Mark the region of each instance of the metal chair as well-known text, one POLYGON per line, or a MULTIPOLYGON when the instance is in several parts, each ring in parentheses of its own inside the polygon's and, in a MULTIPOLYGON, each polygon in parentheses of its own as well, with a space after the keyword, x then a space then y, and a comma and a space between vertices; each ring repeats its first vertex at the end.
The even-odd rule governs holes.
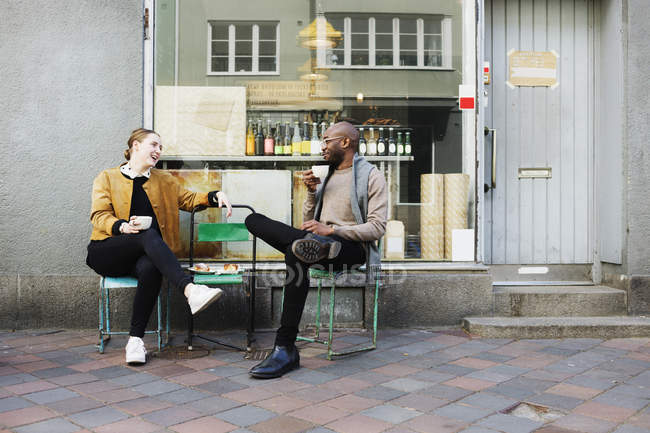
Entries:
MULTIPOLYGON (((192 338, 199 338, 217 344, 239 350, 250 350, 254 328, 256 260, 256 237, 252 235, 252 267, 245 275, 235 274, 216 275, 212 274, 194 274, 194 283, 206 285, 241 285, 249 301, 248 323, 245 349, 219 340, 194 333, 193 317, 188 305, 188 333, 187 338, 188 350, 192 350, 192 338)), ((199 223, 196 242, 233 242, 250 241, 251 235, 244 223, 199 223)), ((190 221, 190 240, 189 263, 191 268, 194 263, 194 228, 195 212, 207 209, 203 205, 192 209, 190 221)), ((239 205, 233 204, 232 208, 244 208, 249 209, 251 213, 255 212, 253 208, 247 205, 239 205)))
MULTIPOLYGON (((101 277, 100 281, 99 298, 99 340, 98 347, 99 353, 104 353, 104 347, 109 342, 112 335, 129 335, 128 331, 112 331, 110 320, 110 293, 112 289, 131 288, 136 288, 138 283, 136 278, 130 277, 101 277)), ((145 334, 157 334, 158 351, 164 347, 162 340, 163 327, 162 326, 162 313, 161 296, 159 293, 157 301, 157 327, 155 330, 145 331, 145 334)), ((167 307, 166 328, 165 333, 168 340, 169 332, 169 302, 167 302, 167 307)), ((167 298, 169 301, 169 286, 168 288, 167 298)))
MULTIPOLYGON (((298 336, 296 340, 323 344, 327 345, 328 349, 327 359, 330 360, 334 356, 338 356, 372 350, 376 349, 376 344, 378 317, 378 300, 381 277, 381 265, 375 265, 367 266, 365 265, 356 270, 338 271, 331 271, 314 268, 309 268, 309 278, 317 280, 316 330, 314 337, 308 337, 298 336), (335 303, 336 278, 344 274, 353 275, 360 275, 365 277, 366 286, 372 284, 374 288, 373 321, 372 337, 369 345, 361 347, 357 346, 350 349, 339 351, 333 351, 333 338, 335 303), (329 319, 328 336, 327 340, 320 339, 322 286, 322 280, 331 280, 329 300, 329 319)), ((284 299, 284 288, 283 286, 282 299, 282 304, 284 299)))

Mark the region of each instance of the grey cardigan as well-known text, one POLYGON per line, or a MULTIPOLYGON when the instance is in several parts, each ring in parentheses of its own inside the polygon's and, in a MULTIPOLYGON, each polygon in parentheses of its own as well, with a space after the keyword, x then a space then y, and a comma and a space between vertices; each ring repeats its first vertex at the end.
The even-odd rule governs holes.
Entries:
MULTIPOLYGON (((368 182, 371 171, 378 169, 359 154, 355 154, 353 161, 353 177, 354 181, 351 185, 350 198, 351 209, 357 223, 360 224, 367 222, 368 206, 368 182)), ((366 253, 366 260, 368 265, 376 265, 380 264, 381 258, 376 240, 374 241, 362 242, 366 253)), ((324 190, 335 168, 330 165, 330 169, 324 182, 317 187, 315 198, 316 203, 315 208, 314 219, 319 220, 322 208, 322 202, 324 190)))

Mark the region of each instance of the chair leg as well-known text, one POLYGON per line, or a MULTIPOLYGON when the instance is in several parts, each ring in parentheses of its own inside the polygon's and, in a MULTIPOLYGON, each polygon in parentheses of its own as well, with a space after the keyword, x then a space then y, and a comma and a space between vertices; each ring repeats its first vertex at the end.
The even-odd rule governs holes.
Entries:
POLYGON ((379 280, 375 280, 374 306, 373 319, 373 332, 372 345, 376 348, 377 333, 378 317, 378 307, 379 285, 379 280))
POLYGON ((318 339, 320 334, 321 320, 321 299, 322 279, 318 278, 317 283, 317 299, 316 322, 316 328, 314 340, 318 339))
POLYGON ((191 310, 189 310, 189 303, 188 306, 188 330, 187 339, 188 351, 190 351, 194 348, 192 346, 193 330, 193 315, 191 314, 191 310))
POLYGON ((253 294, 252 279, 251 275, 247 275, 245 286, 245 295, 247 291, 249 303, 248 301, 248 318, 246 340, 246 349, 249 354, 252 350, 251 346, 252 344, 252 338, 254 327, 254 312, 255 306, 254 304, 255 300, 253 294))
POLYGON ((105 287, 104 291, 105 295, 105 308, 106 328, 106 332, 109 336, 111 332, 110 325, 110 289, 105 287))
POLYGON ((99 353, 104 353, 104 341, 103 337, 104 323, 104 300, 103 296, 104 286, 104 281, 103 276, 100 281, 100 286, 98 296, 98 300, 99 306, 98 304, 99 316, 99 340, 98 345, 99 353))
POLYGON ((157 335, 158 351, 161 351, 162 347, 162 308, 161 301, 162 293, 159 293, 157 301, 157 316, 158 322, 157 331, 157 335))
POLYGON ((165 342, 165 346, 169 344, 170 326, 170 306, 171 288, 168 280, 167 284, 167 288, 166 309, 166 325, 165 342))
POLYGON ((335 279, 332 279, 332 284, 330 292, 330 308, 329 315, 330 313, 329 324, 329 332, 327 344, 328 348, 328 352, 327 359, 331 360, 332 355, 334 352, 332 347, 333 335, 334 312, 335 304, 335 288, 336 286, 335 279))

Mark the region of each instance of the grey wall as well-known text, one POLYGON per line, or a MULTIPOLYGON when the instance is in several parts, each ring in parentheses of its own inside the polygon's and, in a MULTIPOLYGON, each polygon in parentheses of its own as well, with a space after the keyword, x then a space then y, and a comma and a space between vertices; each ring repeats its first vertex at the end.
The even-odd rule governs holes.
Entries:
POLYGON ((596 244, 597 254, 603 262, 621 264, 624 234, 623 221, 624 202, 623 198, 624 108, 623 60, 623 35, 622 0, 600 0, 600 9, 600 31, 597 37, 600 43, 600 48, 596 55, 597 80, 601 84, 596 86, 596 121, 595 150, 596 166, 595 187, 597 222, 596 235, 599 240, 596 244))
MULTIPOLYGON (((45 281, 35 285, 24 283, 31 277, 64 275, 93 276, 85 264, 85 250, 90 234, 89 210, 92 179, 101 169, 118 164, 130 130, 142 126, 142 0, 113 1, 81 0, 74 1, 54 0, 43 2, 10 0, 3 2, 3 23, 0 29, 2 61, 0 65, 0 100, 3 104, 0 119, 0 164, 4 170, 0 186, 0 249, 2 256, 0 263, 0 318, 7 319, 7 314, 16 314, 17 305, 4 300, 31 298, 36 291, 51 292, 54 287, 45 281)), ((65 290, 36 300, 44 304, 48 302, 65 303, 65 290)), ((96 288, 94 284, 86 289, 94 295, 96 288)), ((88 287, 84 284, 75 288, 77 292, 88 287)), ((62 315, 67 307, 62 304, 62 315)))
POLYGON ((626 152, 624 161, 626 173, 626 183, 627 189, 625 198, 626 206, 627 237, 625 261, 630 282, 628 294, 629 311, 635 314, 650 314, 650 203, 648 189, 650 182, 650 155, 648 144, 650 133, 650 111, 647 104, 650 99, 650 89, 648 89, 648 76, 650 69, 650 29, 647 25, 647 20, 650 15, 650 4, 645 0, 627 0, 623 16, 627 18, 626 46, 627 58, 625 62, 626 126, 626 152))
POLYGON ((647 104, 650 99, 650 90, 648 86, 648 75, 650 71, 650 29, 647 24, 650 13, 650 3, 645 0, 628 0, 627 21, 627 33, 626 92, 627 104, 626 111, 627 123, 626 127, 627 157, 627 214, 628 236, 627 252, 628 273, 633 274, 650 274, 650 196, 648 192, 650 181, 650 155, 648 144, 650 136, 650 111, 647 104))

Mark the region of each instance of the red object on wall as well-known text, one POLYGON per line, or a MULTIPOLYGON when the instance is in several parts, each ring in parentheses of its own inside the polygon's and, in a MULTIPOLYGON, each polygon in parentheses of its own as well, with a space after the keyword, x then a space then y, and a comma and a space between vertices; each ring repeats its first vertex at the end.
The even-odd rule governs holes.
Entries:
POLYGON ((475 102, 473 97, 461 97, 460 99, 459 106, 461 110, 466 109, 474 109, 475 107, 475 102))

